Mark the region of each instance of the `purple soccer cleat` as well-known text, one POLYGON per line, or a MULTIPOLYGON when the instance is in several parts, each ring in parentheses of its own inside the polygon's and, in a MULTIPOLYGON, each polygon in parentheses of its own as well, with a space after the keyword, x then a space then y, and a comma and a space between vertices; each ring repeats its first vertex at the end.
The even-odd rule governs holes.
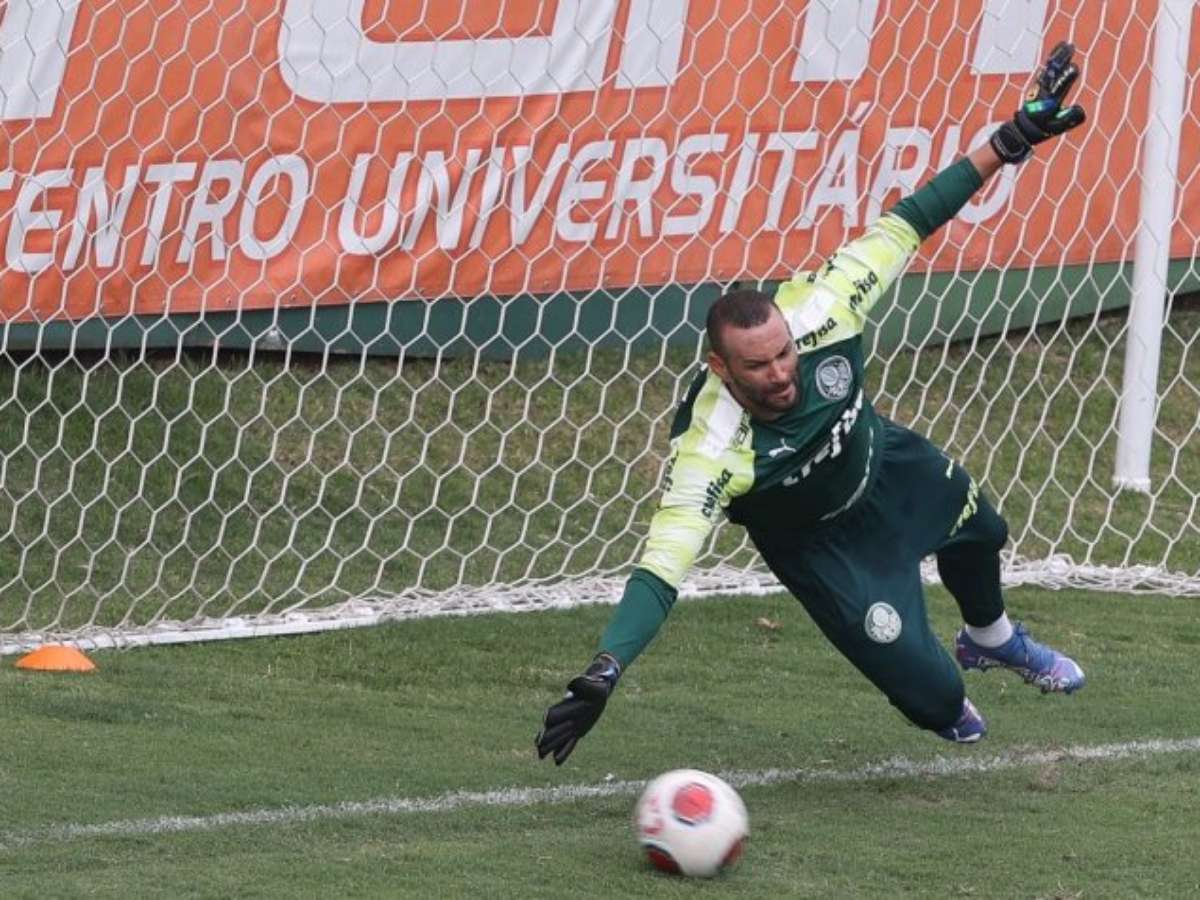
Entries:
POLYGON ((994 648, 981 647, 970 638, 965 629, 960 629, 955 639, 956 658, 963 670, 1002 667, 1018 673, 1028 683, 1037 685, 1043 693, 1058 692, 1069 694, 1083 687, 1086 679, 1082 670, 1074 660, 1033 639, 1024 625, 1018 622, 1014 626, 1014 634, 1005 644, 994 648))
POLYGON ((964 697, 961 714, 959 718, 954 724, 936 732, 942 738, 959 743, 974 743, 980 740, 986 733, 986 723, 969 699, 964 697))

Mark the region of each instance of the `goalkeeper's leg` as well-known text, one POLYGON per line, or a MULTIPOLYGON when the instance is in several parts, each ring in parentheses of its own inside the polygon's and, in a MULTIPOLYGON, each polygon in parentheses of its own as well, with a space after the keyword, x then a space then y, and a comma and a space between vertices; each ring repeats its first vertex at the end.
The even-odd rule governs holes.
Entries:
POLYGON ((1085 685, 1085 674, 1075 661, 1050 647, 1035 641, 1023 624, 1010 622, 1006 613, 1000 582, 1000 551, 1007 538, 1007 524, 980 492, 974 492, 965 514, 973 504, 974 511, 961 522, 951 536, 937 551, 937 565, 943 583, 957 601, 965 624, 955 637, 955 655, 963 669, 1007 668, 1020 674, 1025 681, 1037 685, 1044 692, 1071 693, 1085 685))
MULTIPOLYGON (((915 564, 907 574, 896 573, 887 578, 865 577, 863 595, 837 597, 838 610, 850 621, 840 628, 825 628, 826 635, 854 666, 872 682, 905 717, 918 726, 954 742, 969 743, 977 741, 986 733, 985 721, 967 699, 958 669, 929 625, 919 572, 915 564)), ((813 613, 812 601, 805 604, 813 613)))
POLYGON ((982 492, 970 480, 962 516, 951 534, 936 550, 937 567, 943 584, 956 600, 964 622, 973 629, 986 629, 1005 618, 1005 604, 1001 588, 1000 551, 1008 537, 1007 525, 982 492))
POLYGON ((893 542, 862 541, 863 521, 853 521, 847 527, 826 529, 802 543, 780 538, 779 532, 751 532, 764 560, 784 585, 797 597, 826 637, 912 723, 955 742, 973 742, 982 737, 986 729, 983 719, 965 697, 961 673, 929 626, 917 558, 897 563, 893 542))

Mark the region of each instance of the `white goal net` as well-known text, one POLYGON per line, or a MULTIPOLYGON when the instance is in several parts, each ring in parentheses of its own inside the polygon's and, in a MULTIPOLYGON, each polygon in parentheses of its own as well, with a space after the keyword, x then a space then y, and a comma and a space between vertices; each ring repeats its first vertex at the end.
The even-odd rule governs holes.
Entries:
MULTIPOLYGON (((654 509, 672 409, 701 356, 706 306, 731 282, 771 284, 819 261, 928 176, 979 142, 1014 110, 1046 50, 1064 38, 1077 44, 1089 124, 999 179, 938 234, 875 315, 869 371, 879 410, 931 436, 967 465, 1009 520, 1008 582, 1200 595, 1200 306, 1192 302, 1200 221, 1200 124, 1191 3, 976 0, 917 5, 883 0, 611 0, 421 4, 371 0, 230 0, 201 7, 158 0, 9 0, 0 13, 0 248, 0 653, 62 638, 99 645, 308 630, 399 618, 616 601, 654 509)), ((774 585, 738 529, 720 528, 685 593, 770 591, 774 585)))

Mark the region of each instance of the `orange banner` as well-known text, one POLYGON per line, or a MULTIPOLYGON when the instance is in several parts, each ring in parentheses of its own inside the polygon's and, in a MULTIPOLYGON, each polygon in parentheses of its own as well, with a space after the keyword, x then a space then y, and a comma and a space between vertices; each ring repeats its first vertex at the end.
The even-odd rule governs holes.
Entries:
MULTIPOLYGON (((812 263, 1011 114, 1046 50, 1062 38, 1076 42, 1085 74, 1076 99, 1090 111, 1089 124, 997 181, 929 245, 920 265, 944 270, 1116 261, 1131 257, 1139 188, 1135 163, 1146 115, 1156 3, 965 1, 926 8, 885 0, 824 0, 819 4, 770 0, 627 0, 414 4, 369 0, 220 0, 204 5, 135 0, 73 6, 8 0, 0 27, 0 116, 7 168, 0 172, 0 319, 12 321, 255 309, 411 298, 470 297, 781 276, 812 263), (1024 31, 1011 25, 1013 6, 1029 9, 1024 31)), ((1174 256, 1193 256, 1200 227, 1197 118, 1185 122, 1174 256)))

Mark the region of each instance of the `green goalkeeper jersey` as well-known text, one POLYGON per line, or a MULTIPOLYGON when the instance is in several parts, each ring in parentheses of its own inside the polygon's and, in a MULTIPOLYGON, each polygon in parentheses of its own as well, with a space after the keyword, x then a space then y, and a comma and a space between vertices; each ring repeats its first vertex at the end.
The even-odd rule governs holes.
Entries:
POLYGON ((786 523, 789 528, 814 524, 846 509, 861 495, 877 462, 878 418, 864 392, 862 334, 869 310, 909 262, 920 242, 919 235, 906 220, 889 213, 840 251, 818 272, 800 274, 780 287, 774 300, 791 327, 798 351, 798 403, 782 416, 769 422, 759 421, 743 408, 716 375, 704 369, 696 378, 676 415, 664 490, 639 566, 676 588, 722 514, 735 523, 763 527, 786 523))
POLYGON ((873 223, 861 236, 842 247, 819 271, 797 275, 779 288, 774 300, 790 326, 798 351, 798 403, 781 417, 766 423, 753 417, 713 372, 703 369, 691 385, 675 417, 662 495, 639 563, 627 584, 625 594, 601 641, 601 647, 627 666, 652 638, 668 612, 685 575, 721 517, 758 530, 784 527, 790 530, 816 525, 850 508, 867 489, 879 462, 883 424, 865 393, 862 336, 868 313, 908 265, 923 238, 951 217, 983 182, 965 159, 936 176, 930 184, 873 223))

